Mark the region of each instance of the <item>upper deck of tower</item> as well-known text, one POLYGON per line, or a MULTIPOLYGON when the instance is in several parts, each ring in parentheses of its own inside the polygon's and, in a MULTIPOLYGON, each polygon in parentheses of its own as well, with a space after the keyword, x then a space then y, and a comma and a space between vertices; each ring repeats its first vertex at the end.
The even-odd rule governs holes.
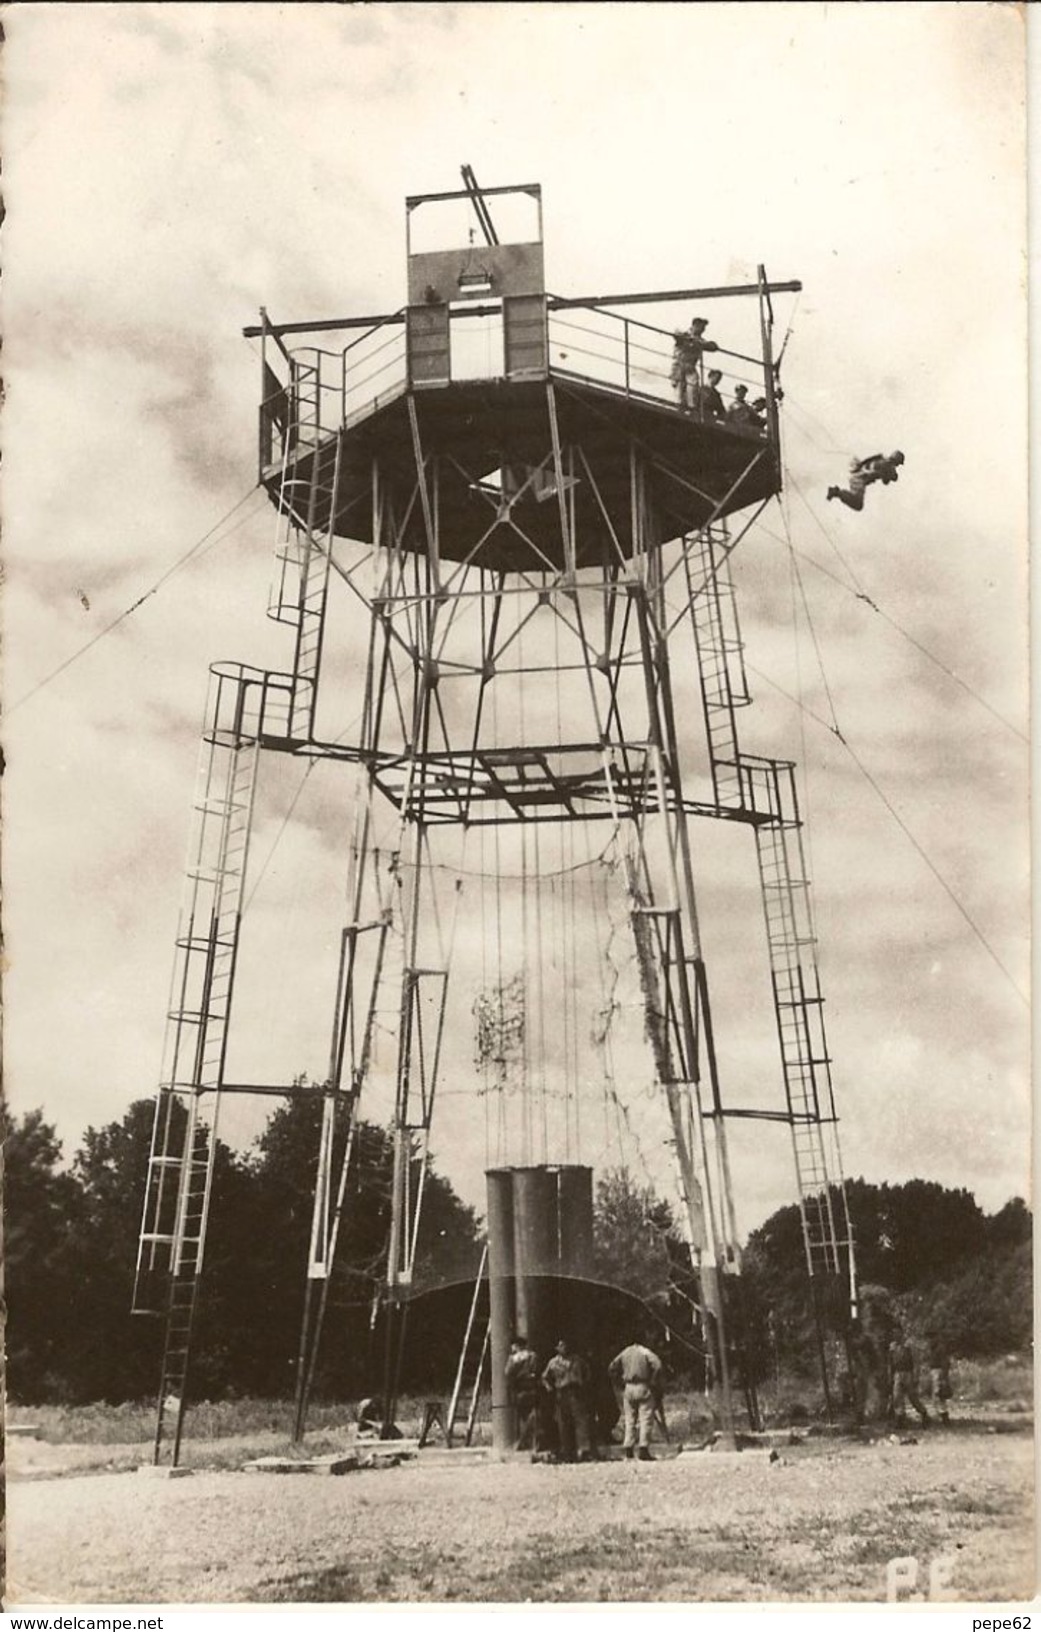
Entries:
MULTIPOLYGON (((302 516, 302 496, 307 494, 311 525, 362 541, 375 539, 374 469, 385 493, 415 488, 417 468, 436 478, 439 554, 500 570, 563 565, 560 506, 571 509, 576 567, 600 558, 594 535, 607 531, 622 554, 631 553, 635 532, 633 463, 640 464, 640 501, 653 509, 662 541, 764 500, 780 489, 777 375, 771 351, 772 291, 799 289, 798 283, 769 284, 761 267, 757 283, 726 288, 576 297, 554 296, 545 288, 541 188, 536 184, 480 190, 465 169, 466 190, 407 198, 407 304, 383 315, 280 324, 263 319, 246 333, 262 337, 264 355, 259 444, 260 478, 277 504, 302 516), (675 330, 650 322, 630 309, 706 305, 721 296, 745 296, 756 302, 755 343, 739 351, 695 328, 675 330), (474 212, 483 241, 456 214, 446 233, 423 233, 426 218, 450 207, 474 212), (339 443, 334 516, 314 514, 332 490, 332 464, 339 443)), ((425 550, 430 534, 429 505, 415 504, 397 527, 401 547, 425 550)))

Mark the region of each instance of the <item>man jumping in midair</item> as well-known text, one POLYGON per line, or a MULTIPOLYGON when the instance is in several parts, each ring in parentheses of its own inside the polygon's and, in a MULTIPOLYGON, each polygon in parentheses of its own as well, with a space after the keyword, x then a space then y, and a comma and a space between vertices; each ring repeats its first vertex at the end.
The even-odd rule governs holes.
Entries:
POLYGON ((878 481, 888 484, 898 480, 898 467, 904 463, 904 454, 898 450, 888 456, 876 454, 863 459, 856 459, 851 462, 849 484, 846 490, 833 485, 827 491, 827 500, 837 498, 849 508, 858 511, 864 508, 864 492, 868 486, 878 481))

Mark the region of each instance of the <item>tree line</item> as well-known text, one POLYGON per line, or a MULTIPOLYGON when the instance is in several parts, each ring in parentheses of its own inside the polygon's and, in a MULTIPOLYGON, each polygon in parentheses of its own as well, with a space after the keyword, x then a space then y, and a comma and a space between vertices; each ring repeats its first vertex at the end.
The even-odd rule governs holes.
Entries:
MULTIPOLYGON (((68 1167, 55 1131, 38 1109, 16 1118, 0 1109, 4 1140, 5 1272, 8 1389, 19 1404, 113 1402, 150 1397, 159 1379, 163 1322, 129 1313, 154 1109, 151 1099, 133 1102, 123 1119, 87 1132, 68 1167)), ((322 1099, 314 1093, 280 1106, 248 1153, 217 1144, 205 1273, 199 1309, 192 1388, 195 1398, 284 1397, 293 1393, 322 1099)), ((969 1192, 922 1181, 880 1186, 858 1178, 847 1185, 861 1283, 869 1296, 881 1289, 917 1337, 940 1336, 954 1354, 974 1358, 1025 1348, 1032 1335, 1032 1215, 1020 1199, 987 1216, 969 1192)), ((392 1144, 388 1130, 363 1120, 358 1126, 315 1392, 348 1399, 371 1389, 383 1363, 379 1297, 389 1222, 392 1144)), ((673 1330, 696 1330, 696 1286, 671 1206, 624 1169, 600 1176, 594 1202, 594 1264, 599 1281, 632 1293, 673 1330)), ((431 1169, 425 1193, 412 1318, 423 1340, 411 1344, 403 1387, 445 1389, 454 1371, 482 1246, 483 1223, 443 1176, 431 1169)), ((775 1366, 812 1371, 816 1363, 815 1316, 797 1205, 780 1209, 751 1235, 744 1252, 739 1318, 746 1365, 759 1381, 775 1366)), ((347 1135, 341 1126, 334 1142, 334 1171, 347 1135)))
MULTIPOLYGON (((39 1109, 15 1119, 3 1111, 8 1389, 20 1403, 108 1401, 147 1398, 157 1387, 163 1341, 163 1321, 130 1313, 155 1101, 135 1101, 121 1120, 86 1132, 69 1168, 63 1167, 61 1143, 39 1109)), ((217 1142, 205 1265, 193 1353, 193 1395, 199 1399, 246 1395, 281 1397, 293 1392, 311 1221, 322 1097, 308 1094, 279 1107, 249 1152, 237 1153, 217 1142)), ((356 1132, 335 1274, 329 1292, 326 1345, 315 1385, 349 1396, 368 1387, 381 1362, 374 1314, 385 1263, 393 1153, 391 1135, 381 1127, 361 1120, 356 1132)), ((423 1343, 424 1366, 436 1367, 456 1357, 468 1293, 480 1261, 481 1221, 440 1174, 431 1170, 423 1196, 423 1245, 416 1263, 416 1286, 445 1287, 447 1303, 462 1303, 463 1314, 433 1322, 446 1328, 443 1342, 423 1343)), ((334 1141, 334 1168, 343 1152, 346 1130, 340 1127, 334 1141)))

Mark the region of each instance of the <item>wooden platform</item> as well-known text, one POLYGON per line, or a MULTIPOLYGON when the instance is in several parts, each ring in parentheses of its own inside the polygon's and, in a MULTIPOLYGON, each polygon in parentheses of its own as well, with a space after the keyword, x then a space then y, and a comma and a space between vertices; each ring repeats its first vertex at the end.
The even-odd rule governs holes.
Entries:
POLYGON ((306 1474, 331 1476, 353 1471, 359 1466, 359 1456, 356 1451, 313 1458, 292 1458, 273 1456, 261 1458, 244 1464, 244 1472, 279 1474, 306 1474))

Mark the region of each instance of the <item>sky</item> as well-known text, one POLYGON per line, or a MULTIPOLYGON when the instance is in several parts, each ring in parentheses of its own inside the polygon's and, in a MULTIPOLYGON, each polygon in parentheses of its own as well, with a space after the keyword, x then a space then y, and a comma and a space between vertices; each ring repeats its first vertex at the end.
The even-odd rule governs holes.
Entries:
MULTIPOLYGON (((989 1211, 1029 1185, 1025 98, 1023 14, 1011 6, 867 3, 859 5, 18 5, 7 12, 5 147, 4 823, 5 1077, 15 1112, 41 1105, 72 1155, 85 1128, 115 1120, 156 1085, 207 669, 218 658, 286 667, 288 635, 265 618, 276 517, 254 484, 259 355, 240 333, 264 305, 276 322, 394 310, 405 301, 404 196, 456 187, 463 162, 487 185, 542 183, 548 287, 559 294, 701 287, 768 274, 805 286, 777 303, 784 352, 786 491, 734 554, 755 705, 744 733, 749 749, 799 759, 846 1172, 880 1182, 920 1177, 972 1190, 989 1211), (856 454, 898 447, 907 455, 901 478, 854 515, 823 499, 856 454)), ((244 1070, 323 1075, 341 908, 345 806, 316 773, 282 825, 297 784, 283 768, 259 817, 240 988, 244 1070)), ((753 864, 699 831, 698 867, 724 1069, 740 1082, 777 1069, 731 909, 753 864)), ((747 1229, 795 1194, 784 1148, 746 1136, 735 1151, 739 1219, 747 1229)), ((480 1199, 480 1163, 462 1053, 434 1150, 469 1199, 480 1199)))

